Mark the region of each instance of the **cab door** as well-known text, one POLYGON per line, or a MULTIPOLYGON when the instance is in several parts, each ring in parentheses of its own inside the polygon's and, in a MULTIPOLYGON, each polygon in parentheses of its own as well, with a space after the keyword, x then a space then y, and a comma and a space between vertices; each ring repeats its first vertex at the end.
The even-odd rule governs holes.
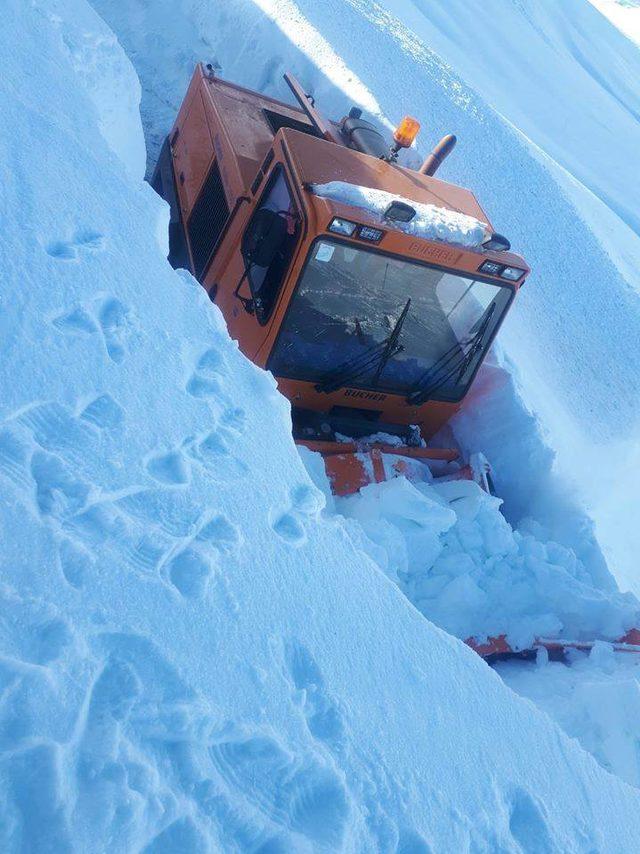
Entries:
POLYGON ((202 199, 209 194, 206 186, 215 172, 214 163, 214 146, 206 116, 201 93, 199 88, 192 97, 181 125, 172 134, 171 149, 177 194, 182 219, 189 237, 191 262, 194 274, 199 278, 202 271, 202 264, 196 256, 198 247, 190 244, 204 242, 199 235, 193 234, 192 219, 198 221, 198 207, 202 207, 202 199))
POLYGON ((301 218, 283 165, 277 162, 271 170, 262 193, 248 214, 243 217, 238 215, 233 234, 228 234, 229 243, 234 247, 227 259, 213 272, 215 281, 209 292, 222 311, 232 337, 238 340, 241 349, 252 361, 256 361, 256 355, 268 335, 275 308, 281 295, 301 233, 301 218))

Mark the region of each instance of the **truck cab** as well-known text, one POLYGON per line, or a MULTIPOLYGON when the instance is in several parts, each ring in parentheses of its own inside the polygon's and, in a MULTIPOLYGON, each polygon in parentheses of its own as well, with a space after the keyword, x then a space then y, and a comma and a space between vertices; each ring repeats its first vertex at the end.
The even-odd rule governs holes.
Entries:
POLYGON ((471 191, 433 178, 433 166, 422 171, 403 167, 380 133, 355 110, 339 123, 325 120, 294 79, 288 81, 300 105, 296 107, 224 81, 199 64, 157 167, 152 184, 171 205, 171 263, 188 267, 222 311, 231 335, 249 359, 274 373, 281 391, 290 399, 296 440, 334 442, 345 435, 354 439, 379 433, 396 438, 407 446, 425 444, 458 410, 529 268, 497 234, 471 191))

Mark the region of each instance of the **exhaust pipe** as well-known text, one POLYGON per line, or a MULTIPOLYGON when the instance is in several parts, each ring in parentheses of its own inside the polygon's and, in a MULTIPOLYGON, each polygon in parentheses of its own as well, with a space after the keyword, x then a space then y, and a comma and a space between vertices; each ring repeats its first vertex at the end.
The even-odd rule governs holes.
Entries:
POLYGON ((422 174, 429 176, 433 176, 436 172, 442 163, 455 147, 457 140, 456 136, 452 134, 448 134, 441 139, 427 157, 418 171, 422 174))

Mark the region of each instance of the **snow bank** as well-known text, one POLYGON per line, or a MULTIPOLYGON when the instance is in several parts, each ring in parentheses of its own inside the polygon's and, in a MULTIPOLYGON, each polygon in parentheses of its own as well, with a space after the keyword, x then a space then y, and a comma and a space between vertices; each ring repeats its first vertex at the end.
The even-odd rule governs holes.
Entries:
POLYGON ((323 184, 311 185, 312 192, 319 196, 366 210, 387 228, 399 230, 409 234, 427 239, 441 241, 471 248, 479 248, 490 236, 488 225, 470 216, 431 204, 426 204, 394 195, 382 190, 363 187, 340 181, 334 181, 323 184), (384 215, 386 211, 393 202, 401 202, 413 208, 417 214, 408 222, 404 222, 386 219, 384 215))
MULTIPOLYGON (((503 0, 456 0, 433 4, 423 0, 386 0, 384 12, 357 0, 352 16, 342 7, 342 17, 326 16, 321 28, 341 54, 350 58, 352 71, 370 81, 384 114, 430 116, 438 128, 433 137, 453 130, 460 140, 454 155, 445 162, 440 174, 471 187, 486 208, 493 224, 527 259, 533 270, 498 338, 508 355, 519 398, 536 414, 541 443, 554 451, 553 474, 545 479, 527 452, 501 473, 500 488, 510 520, 517 522, 523 494, 533 499, 528 511, 554 528, 581 506, 595 522, 595 534, 620 585, 640 593, 637 559, 640 537, 633 498, 640 471, 640 385, 636 368, 640 327, 640 171, 636 165, 640 141, 640 52, 586 0, 529 4, 503 0), (366 42, 369 50, 359 53, 352 45, 366 42)), ((503 454, 515 461, 518 443, 530 444, 533 425, 523 417, 492 425, 491 407, 467 411, 470 431, 484 436, 483 450, 497 466, 503 454)), ((596 5, 637 30, 640 11, 636 0, 596 0, 596 5)), ((319 19, 308 0, 299 5, 312 20, 319 19)), ((569 546, 580 550, 575 527, 569 546)))
MULTIPOLYGON (((114 68, 123 59, 109 32, 81 0, 28 4, 7 0, 0 37, 0 105, 6 130, 0 138, 3 164, 0 401, 0 615, 0 847, 4 851, 284 851, 634 850, 640 833, 639 794, 606 773, 530 704, 517 699, 474 654, 429 624, 353 544, 341 521, 321 519, 322 494, 311 485, 291 442, 288 409, 269 378, 240 356, 214 306, 188 275, 176 275, 163 259, 155 234, 165 207, 116 160, 92 101, 69 54, 81 44, 112 44, 114 68)), ((133 122, 116 74, 110 103, 123 105, 122 128, 133 122)), ((175 4, 160 5, 167 32, 175 17, 175 4)))
MULTIPOLYGON (((47 4, 35 3, 39 13, 51 26, 51 35, 64 58, 78 75, 78 82, 90 100, 86 107, 88 116, 68 115, 70 123, 83 123, 89 117, 97 123, 102 137, 112 151, 121 161, 131 178, 140 179, 144 175, 145 142, 138 115, 141 93, 139 80, 114 34, 105 28, 96 28, 96 16, 89 5, 78 5, 72 21, 60 15, 59 3, 47 4)), ((51 104, 51 110, 61 105, 51 104)), ((44 79, 40 85, 47 85, 44 79)))

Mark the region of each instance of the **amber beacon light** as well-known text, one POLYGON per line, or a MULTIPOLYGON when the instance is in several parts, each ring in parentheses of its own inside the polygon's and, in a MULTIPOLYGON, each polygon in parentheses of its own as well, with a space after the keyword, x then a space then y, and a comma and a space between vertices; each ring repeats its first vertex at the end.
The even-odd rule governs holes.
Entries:
POLYGON ((393 137, 396 144, 399 148, 406 148, 410 147, 416 138, 420 129, 420 123, 414 118, 410 116, 405 116, 401 121, 393 133, 393 137))

